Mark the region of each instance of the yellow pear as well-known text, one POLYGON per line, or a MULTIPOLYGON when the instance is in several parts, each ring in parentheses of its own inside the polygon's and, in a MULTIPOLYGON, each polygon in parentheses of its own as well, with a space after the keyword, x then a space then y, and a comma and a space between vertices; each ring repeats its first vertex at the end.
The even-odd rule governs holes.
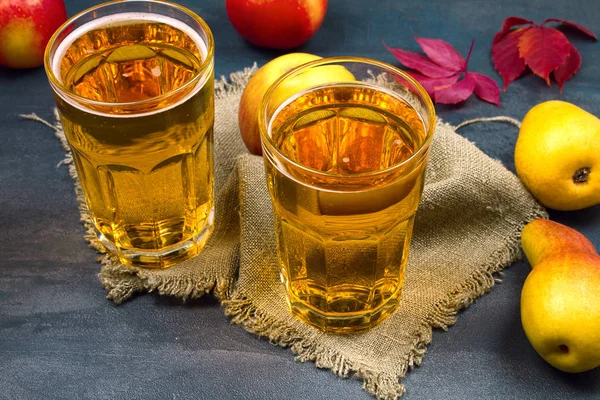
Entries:
POLYGON ((539 219, 526 224, 522 232, 522 247, 533 269, 525 281, 521 295, 521 318, 523 327, 529 341, 541 357, 558 369, 567 372, 581 372, 600 366, 600 257, 589 240, 577 231, 555 222, 539 219))
POLYGON ((517 174, 528 189, 544 206, 559 210, 576 210, 600 204, 600 119, 573 104, 561 101, 547 101, 532 108, 526 115, 521 126, 515 150, 515 163, 517 174))

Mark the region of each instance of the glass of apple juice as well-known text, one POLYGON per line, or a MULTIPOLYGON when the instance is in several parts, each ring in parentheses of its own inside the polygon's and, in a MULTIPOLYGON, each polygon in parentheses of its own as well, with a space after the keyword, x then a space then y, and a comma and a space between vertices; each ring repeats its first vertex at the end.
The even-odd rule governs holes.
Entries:
POLYGON ((196 14, 178 5, 156 0, 136 0, 105 3, 78 14, 65 23, 51 38, 45 53, 45 66, 90 215, 98 237, 108 251, 116 255, 123 264, 153 268, 165 268, 198 254, 210 236, 213 224, 213 122, 214 118, 213 63, 214 40, 207 24, 196 14))
POLYGON ((278 259, 291 313, 305 322, 329 333, 354 333, 370 329, 391 315, 399 305, 415 215, 423 190, 424 175, 435 124, 435 114, 432 101, 420 84, 402 70, 378 61, 353 57, 339 57, 319 60, 302 65, 283 76, 270 87, 259 109, 259 122, 268 188, 273 206, 278 259))

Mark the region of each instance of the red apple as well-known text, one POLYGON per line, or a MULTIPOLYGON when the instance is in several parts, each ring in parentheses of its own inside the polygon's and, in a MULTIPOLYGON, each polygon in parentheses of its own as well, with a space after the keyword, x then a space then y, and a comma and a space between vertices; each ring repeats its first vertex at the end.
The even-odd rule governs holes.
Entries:
POLYGON ((66 21, 66 11, 63 0, 0 0, 0 65, 12 68, 32 68, 42 65, 45 48, 51 36, 60 25, 66 21))
POLYGON ((327 0, 226 0, 226 7, 229 18, 234 27, 246 40, 258 46, 280 49, 291 49, 299 46, 308 40, 319 28, 324 18, 327 8, 327 0))

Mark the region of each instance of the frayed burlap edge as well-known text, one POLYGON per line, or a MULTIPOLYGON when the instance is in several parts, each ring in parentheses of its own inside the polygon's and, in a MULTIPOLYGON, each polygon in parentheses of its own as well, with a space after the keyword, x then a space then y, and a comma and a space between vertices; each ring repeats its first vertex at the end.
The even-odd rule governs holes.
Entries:
MULTIPOLYGON (((55 124, 48 122, 33 113, 19 116, 39 122, 53 129, 65 152, 65 158, 56 166, 67 165, 71 176, 74 181, 75 191, 81 219, 85 229, 85 239, 93 249, 100 253, 98 260, 102 265, 101 270, 98 276, 104 289, 108 291, 107 298, 118 304, 122 303, 136 293, 157 291, 160 295, 172 295, 186 300, 200 297, 212 291, 218 298, 223 299, 227 297, 235 277, 229 279, 225 277, 219 278, 178 276, 174 277, 157 276, 150 271, 139 268, 128 267, 120 263, 117 258, 107 253, 100 241, 97 239, 81 185, 79 181, 71 152, 64 133, 57 109, 54 109, 55 124)), ((251 76, 258 70, 256 63, 252 66, 231 74, 228 81, 224 76, 215 81, 215 98, 222 98, 226 96, 240 94, 251 76)))
POLYGON ((401 381, 410 369, 421 364, 426 351, 427 345, 431 343, 433 328, 447 329, 456 322, 458 312, 473 303, 484 294, 490 291, 499 280, 496 276, 505 268, 521 257, 520 246, 520 237, 523 226, 531 220, 549 217, 543 207, 537 206, 527 217, 515 227, 500 249, 490 256, 489 262, 479 268, 464 282, 448 294, 446 298, 434 305, 434 310, 421 321, 419 329, 413 333, 412 348, 394 374, 379 373, 369 366, 347 358, 337 350, 318 344, 314 337, 304 337, 291 326, 267 315, 255 306, 252 301, 236 291, 232 293, 231 298, 222 302, 226 315, 231 317, 233 323, 242 325, 245 330, 268 338, 270 342, 285 347, 289 347, 296 356, 296 360, 301 362, 312 361, 320 368, 329 369, 338 376, 345 378, 352 376, 363 380, 363 389, 382 400, 396 400, 404 393, 405 389, 401 381))

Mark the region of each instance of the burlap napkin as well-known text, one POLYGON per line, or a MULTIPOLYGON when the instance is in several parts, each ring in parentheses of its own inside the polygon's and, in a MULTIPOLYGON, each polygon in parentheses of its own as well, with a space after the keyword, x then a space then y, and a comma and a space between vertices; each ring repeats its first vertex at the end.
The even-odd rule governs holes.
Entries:
MULTIPOLYGON (((294 319, 288 312, 276 258, 271 207, 261 158, 247 154, 241 140, 237 126, 238 103, 244 85, 256 67, 232 75, 229 83, 217 81, 215 137, 216 228, 206 248, 198 257, 166 270, 147 270, 124 267, 108 255, 102 256, 101 282, 108 292, 108 297, 118 303, 138 292, 157 290, 161 294, 190 298, 212 291, 222 300, 227 314, 249 331, 269 338, 273 343, 290 347, 300 361, 314 361, 318 367, 330 369, 339 376, 356 376, 364 379, 364 389, 382 399, 396 399, 405 391, 400 381, 411 367, 421 362, 434 327, 445 329, 454 322, 457 312, 491 289, 495 281, 494 275, 518 258, 520 229, 530 220, 546 216, 544 209, 537 204, 515 176, 456 133, 450 125, 439 123, 433 140, 424 193, 417 216, 400 309, 394 315, 370 332, 347 336, 325 334, 294 319)), ((93 246, 101 250, 93 235, 84 202, 80 202, 82 218, 88 229, 87 237, 93 246)), ((68 153, 60 125, 54 127, 68 153)), ((83 200, 79 185, 75 179, 78 198, 83 200)), ((71 163, 71 174, 76 178, 76 173, 71 163)), ((66 164, 71 161, 67 153, 66 164)))

